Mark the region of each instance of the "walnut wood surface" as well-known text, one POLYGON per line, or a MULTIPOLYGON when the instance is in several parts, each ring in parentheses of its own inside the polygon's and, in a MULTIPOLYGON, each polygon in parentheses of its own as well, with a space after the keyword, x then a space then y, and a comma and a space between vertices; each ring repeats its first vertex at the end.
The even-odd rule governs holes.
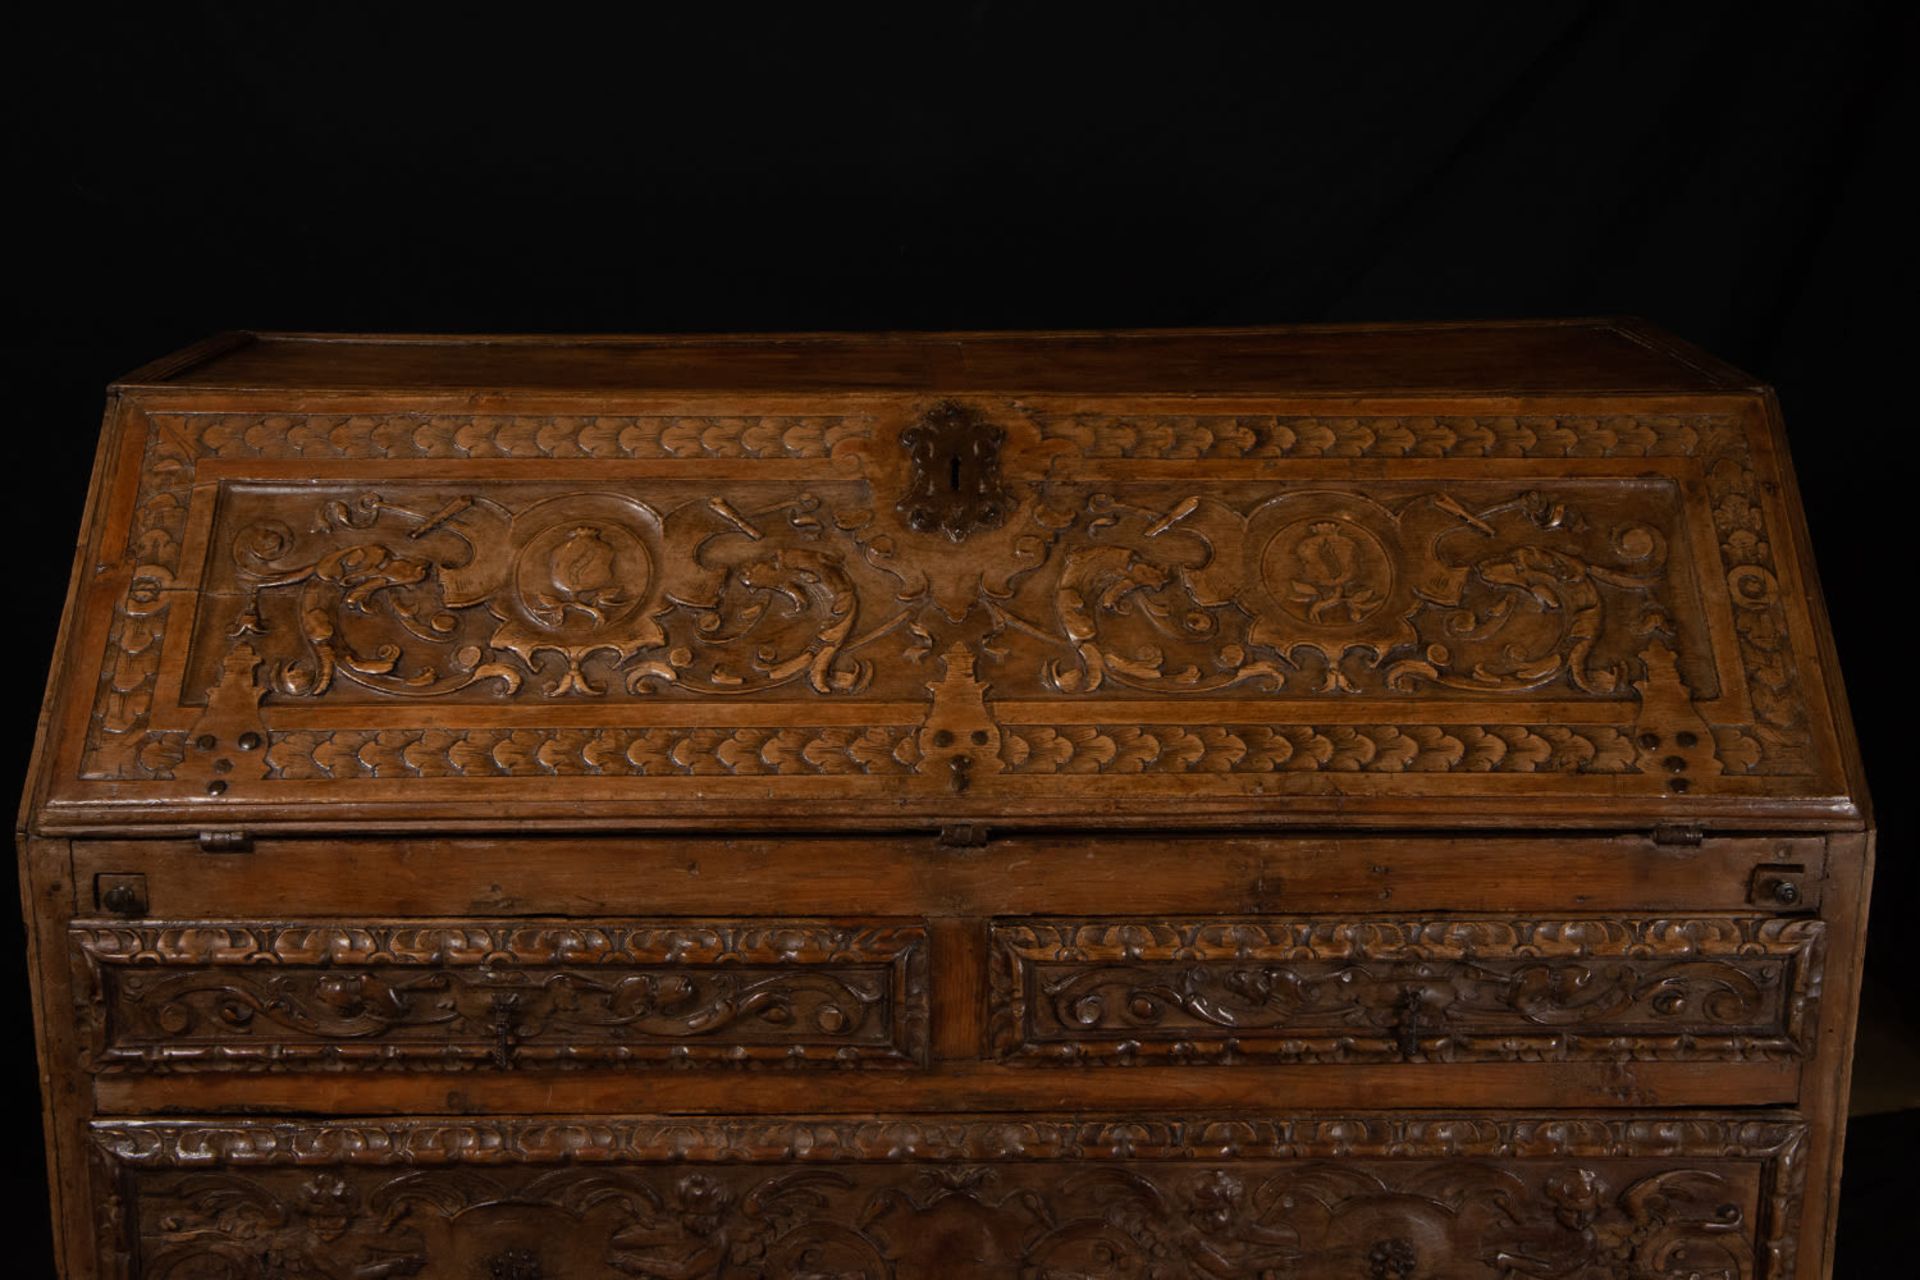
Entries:
POLYGON ((68 933, 86 992, 87 1065, 99 1070, 262 1070, 306 1063, 338 1069, 506 1070, 602 1063, 633 1065, 918 1065, 927 1055, 926 929, 897 922, 825 922, 746 920, 523 922, 453 921, 86 923, 68 933))
POLYGON ((1756 1059, 1805 1056, 1820 985, 1821 921, 1755 918, 1343 920, 1231 918, 995 921, 990 930, 989 1048, 1002 1060, 1050 1063, 1381 1061, 1756 1059))
POLYGON ((1361 1116, 1292 1121, 879 1118, 858 1122, 654 1119, 574 1122, 103 1124, 93 1130, 100 1177, 130 1208, 102 1237, 110 1275, 393 1275, 741 1277, 765 1276, 960 1277, 1050 1276, 1315 1277, 1709 1275, 1736 1278, 1789 1274, 1803 1180, 1800 1126, 1783 1117, 1668 1117, 1638 1121, 1457 1116, 1427 1121, 1361 1116))
POLYGON ((1773 398, 1749 377, 1636 322, 1107 334, 468 339, 230 334, 145 368, 115 387, 21 826, 20 848, 60 1260, 68 1280, 597 1276, 1820 1277, 1826 1270, 1872 849, 1869 812, 1773 398))
POLYGON ((1827 685, 1769 400, 1654 338, 1607 325, 1060 339, 960 339, 955 376, 903 389, 869 369, 892 354, 945 350, 933 339, 664 343, 245 341, 119 391, 65 667, 99 676, 60 684, 35 823, 68 832, 286 826, 614 826, 731 824, 909 825, 983 819, 1043 824, 1139 822, 1176 802, 1189 823, 1596 824, 1640 816, 1731 825, 1858 826, 1861 803, 1827 685), (1449 367, 1449 343, 1519 366, 1533 342, 1590 347, 1598 369, 1620 348, 1693 384, 1686 394, 1616 389, 1440 389, 1405 353, 1449 367), (594 391, 591 406, 536 387, 578 364, 684 373, 680 390, 594 391), (1285 384, 1286 351, 1381 361, 1365 395, 1285 384), (996 369, 1131 369, 1150 389, 1003 391, 996 369), (846 386, 750 386, 745 373, 813 351, 851 362, 846 386), (441 382, 475 362, 502 372, 484 404, 448 397, 441 382), (1272 369, 1271 389, 1209 378, 1209 359, 1272 369), (259 370, 233 386, 214 376, 222 367, 259 370))

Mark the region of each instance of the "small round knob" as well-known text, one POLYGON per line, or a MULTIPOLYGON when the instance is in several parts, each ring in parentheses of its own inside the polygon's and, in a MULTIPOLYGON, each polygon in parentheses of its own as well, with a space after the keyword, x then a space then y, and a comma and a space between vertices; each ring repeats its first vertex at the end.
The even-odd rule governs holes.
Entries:
POLYGON ((1771 896, 1776 902, 1787 905, 1792 905, 1800 900, 1800 892, 1798 886, 1790 880, 1777 880, 1772 883, 1771 890, 1771 896))
POLYGON ((116 885, 105 890, 101 899, 104 908, 117 914, 135 914, 137 907, 137 898, 133 889, 125 885, 116 885))

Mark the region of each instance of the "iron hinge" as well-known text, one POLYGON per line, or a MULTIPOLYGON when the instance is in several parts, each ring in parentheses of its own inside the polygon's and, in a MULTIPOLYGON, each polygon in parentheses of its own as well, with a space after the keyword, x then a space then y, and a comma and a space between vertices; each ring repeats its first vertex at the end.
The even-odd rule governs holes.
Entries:
POLYGON ((203 852, 231 854, 252 852, 254 840, 249 832, 234 830, 219 831, 201 831, 198 836, 198 845, 203 852))
POLYGON ((1660 845, 1693 847, 1701 845, 1705 835, 1699 826, 1692 824, 1660 824, 1653 827, 1652 836, 1654 843, 1660 845))

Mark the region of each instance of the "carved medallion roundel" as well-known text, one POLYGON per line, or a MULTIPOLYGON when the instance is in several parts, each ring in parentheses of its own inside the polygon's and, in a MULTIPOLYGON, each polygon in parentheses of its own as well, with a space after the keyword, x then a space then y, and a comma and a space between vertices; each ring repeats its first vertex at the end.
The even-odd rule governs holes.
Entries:
POLYGON ((1378 612, 1391 598, 1394 578, 1391 558, 1377 536, 1344 514, 1336 518, 1310 518, 1281 527, 1268 541, 1262 556, 1261 572, 1276 605, 1309 626, 1336 626, 1361 622, 1378 612))
POLYGON ((621 619, 647 597, 653 576, 650 557, 638 536, 622 525, 610 522, 562 520, 538 532, 522 546, 515 567, 514 582, 520 601, 533 619, 558 631, 595 630, 621 619))
POLYGON ((1344 687, 1338 664, 1354 650, 1369 652, 1376 663, 1394 647, 1415 638, 1407 621, 1416 604, 1420 571, 1406 564, 1410 538, 1399 513, 1363 494, 1326 490, 1286 492, 1257 510, 1248 518, 1244 602, 1255 620, 1248 637, 1290 659, 1305 649, 1325 655, 1332 687, 1344 687))
POLYGON ((582 665, 600 656, 615 666, 665 638, 647 611, 660 594, 654 556, 646 539, 657 538, 658 518, 647 506, 618 493, 582 493, 543 501, 510 517, 510 551, 505 576, 509 590, 493 606, 502 619, 491 644, 517 653, 528 666, 539 670, 542 658, 550 654, 565 664, 542 688, 548 695, 601 693, 582 665))

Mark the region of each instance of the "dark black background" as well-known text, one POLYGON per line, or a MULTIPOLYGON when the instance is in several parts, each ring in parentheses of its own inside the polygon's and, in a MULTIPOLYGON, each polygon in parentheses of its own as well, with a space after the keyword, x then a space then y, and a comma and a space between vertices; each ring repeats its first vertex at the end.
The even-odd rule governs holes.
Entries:
MULTIPOLYGON (((1892 767, 1910 753, 1912 526, 1912 280, 1915 32, 1905 4, 1796 6, 1719 3, 1276 7, 1267 17, 1216 6, 905 5, 890 11, 695 6, 703 21, 518 6, 492 17, 454 8, 164 5, 128 17, 81 5, 13 45, 9 213, 19 364, 7 381, 7 465, 5 777, 21 777, 76 530, 106 381, 219 328, 596 331, 1160 326, 1641 313, 1775 384, 1781 393, 1883 829, 1872 971, 1888 975, 1917 883, 1907 855, 1914 810, 1892 767)), ((0 997, 14 1041, 4 1077, 15 1131, 4 1198, 28 1211, 6 1241, 20 1275, 45 1273, 34 1077, 19 933, 9 920, 0 997)), ((1896 1131, 1878 1120, 1856 1133, 1840 1275, 1866 1275, 1875 1237, 1902 1231, 1899 1177, 1865 1157, 1896 1131)))

